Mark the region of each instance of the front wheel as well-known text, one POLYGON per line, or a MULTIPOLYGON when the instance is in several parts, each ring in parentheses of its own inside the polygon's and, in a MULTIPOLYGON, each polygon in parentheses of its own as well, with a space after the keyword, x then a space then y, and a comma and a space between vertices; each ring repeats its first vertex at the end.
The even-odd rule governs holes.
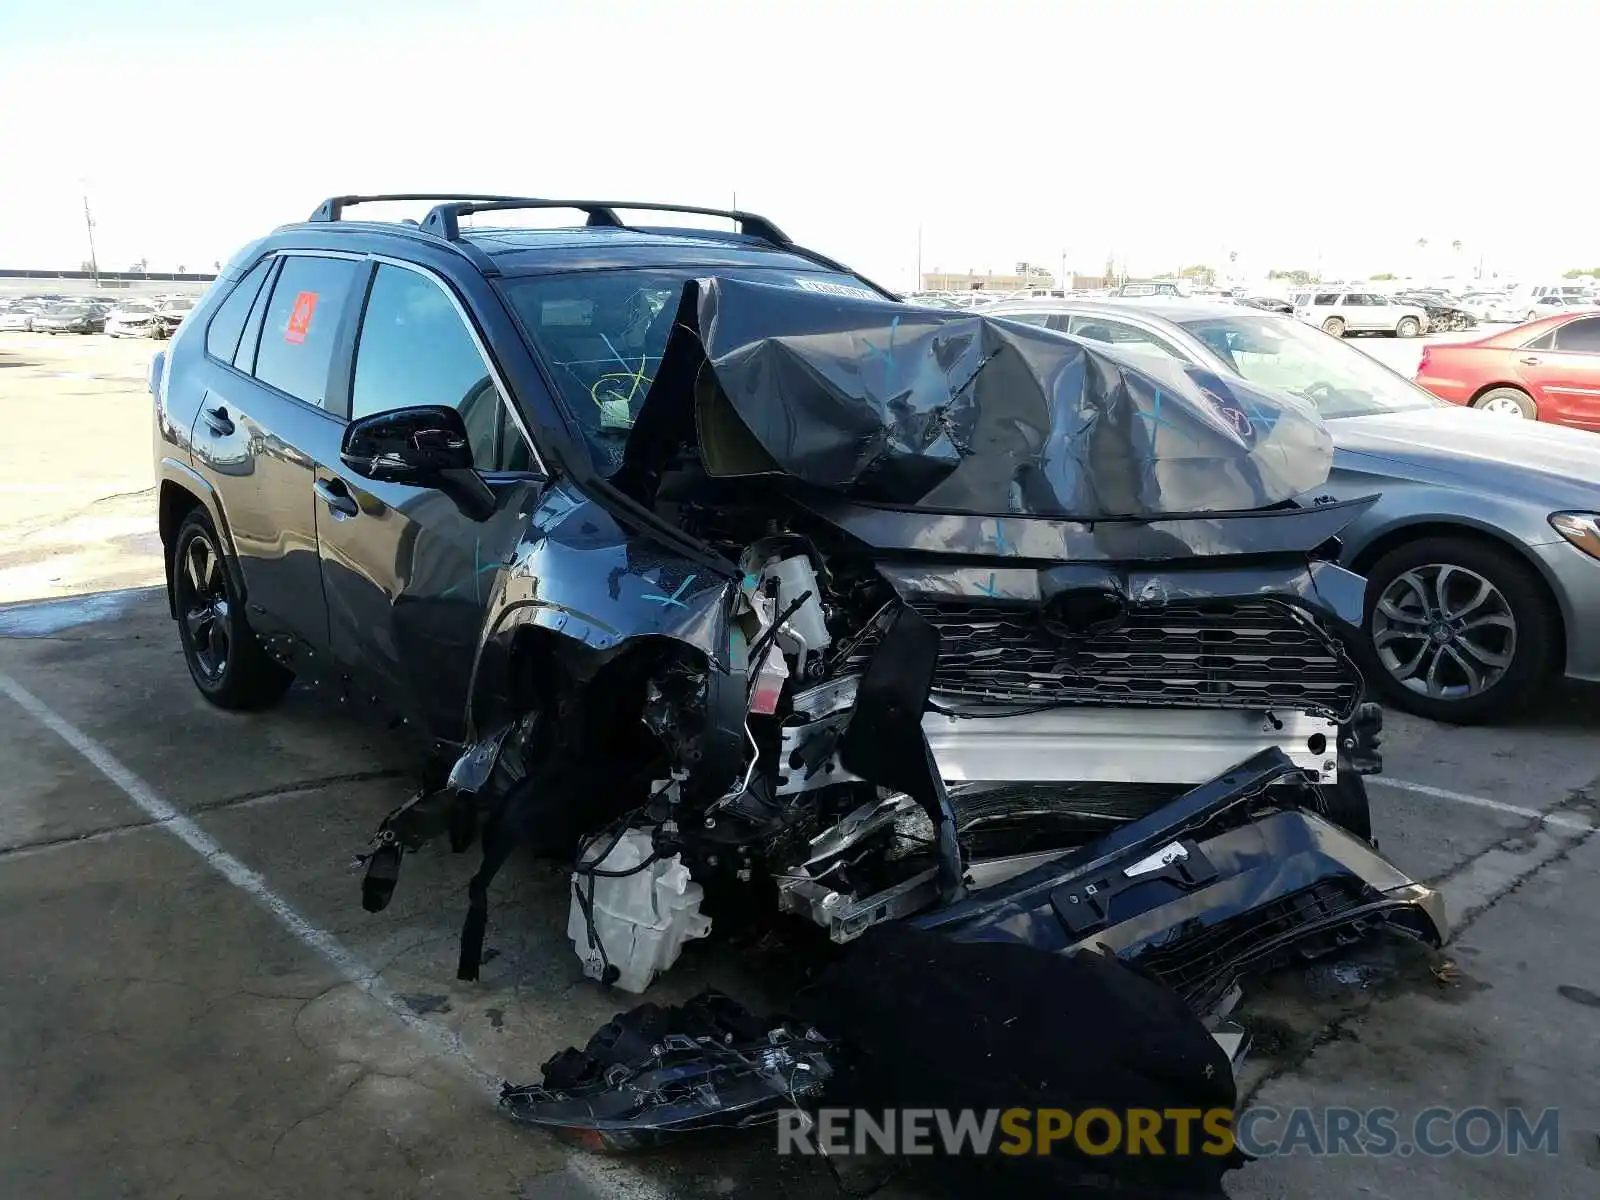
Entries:
POLYGON ((1335 337, 1343 337, 1346 331, 1346 323, 1343 319, 1336 317, 1330 317, 1323 322, 1321 327, 1323 331, 1335 337))
POLYGON ((1358 645, 1369 678, 1395 707, 1432 719, 1461 724, 1473 724, 1502 718, 1551 679, 1560 641, 1560 616, 1538 577, 1509 551, 1466 537, 1428 537, 1399 547, 1383 556, 1367 573, 1365 636, 1358 645))
POLYGON ((207 515, 197 508, 183 521, 174 540, 169 565, 179 623, 180 642, 189 672, 203 697, 220 708, 240 710, 263 708, 279 699, 294 676, 267 655, 250 628, 237 590, 221 554, 219 540, 207 515))
POLYGON ((1402 338, 1410 338, 1418 336, 1421 330, 1421 326, 1417 319, 1409 317, 1405 317, 1398 322, 1396 328, 1396 335, 1402 338))

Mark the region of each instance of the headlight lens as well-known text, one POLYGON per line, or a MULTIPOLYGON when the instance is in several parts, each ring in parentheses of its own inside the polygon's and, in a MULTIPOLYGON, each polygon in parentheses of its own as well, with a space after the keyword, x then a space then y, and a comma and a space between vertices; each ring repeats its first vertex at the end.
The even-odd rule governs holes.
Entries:
POLYGON ((1553 528, 1572 544, 1592 557, 1600 559, 1600 514, 1580 512, 1558 512, 1549 516, 1549 522, 1553 528))

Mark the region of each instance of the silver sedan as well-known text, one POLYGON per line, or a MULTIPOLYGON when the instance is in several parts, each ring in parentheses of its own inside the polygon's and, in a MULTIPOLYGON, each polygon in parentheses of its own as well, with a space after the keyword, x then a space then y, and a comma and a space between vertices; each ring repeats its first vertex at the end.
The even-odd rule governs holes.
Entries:
POLYGON ((1395 706, 1428 717, 1463 724, 1498 719, 1560 675, 1600 681, 1600 479, 1600 435, 1540 423, 1512 421, 1440 401, 1353 347, 1289 318, 1232 305, 1189 301, 1036 301, 994 306, 989 314, 1044 325, 1136 355, 1162 357, 1198 369, 1286 390, 1318 408, 1336 442, 1333 469, 1326 486, 1315 491, 1340 500, 1381 493, 1380 501, 1342 535, 1341 562, 1368 577, 1365 638, 1353 647, 1373 685, 1395 706))

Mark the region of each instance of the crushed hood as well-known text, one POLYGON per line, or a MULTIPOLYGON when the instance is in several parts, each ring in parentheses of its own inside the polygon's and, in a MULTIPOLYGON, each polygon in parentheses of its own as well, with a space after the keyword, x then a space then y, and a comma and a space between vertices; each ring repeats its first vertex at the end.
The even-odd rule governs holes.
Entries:
POLYGON ((1155 357, 1129 356, 1034 326, 974 313, 928 309, 815 291, 715 278, 687 283, 661 368, 641 409, 624 472, 659 469, 645 459, 673 444, 697 440, 705 470, 714 477, 783 476, 860 501, 942 512, 1098 519, 1244 511, 1277 505, 1324 483, 1333 458, 1331 435, 1314 411, 1294 398, 1155 357))

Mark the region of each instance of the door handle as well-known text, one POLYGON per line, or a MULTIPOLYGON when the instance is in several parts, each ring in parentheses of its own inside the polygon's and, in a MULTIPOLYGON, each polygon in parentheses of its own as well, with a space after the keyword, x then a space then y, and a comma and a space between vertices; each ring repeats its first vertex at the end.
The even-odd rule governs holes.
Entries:
POLYGON ((351 496, 343 483, 337 480, 317 480, 314 484, 314 491, 337 519, 344 519, 358 515, 360 510, 356 500, 351 496))
POLYGON ((1519 358, 1519 362, 1526 365, 1539 365, 1543 360, 1535 355, 1519 358))
POLYGON ((208 427, 212 433, 218 436, 230 436, 236 431, 227 408, 223 405, 209 407, 204 410, 208 427))

